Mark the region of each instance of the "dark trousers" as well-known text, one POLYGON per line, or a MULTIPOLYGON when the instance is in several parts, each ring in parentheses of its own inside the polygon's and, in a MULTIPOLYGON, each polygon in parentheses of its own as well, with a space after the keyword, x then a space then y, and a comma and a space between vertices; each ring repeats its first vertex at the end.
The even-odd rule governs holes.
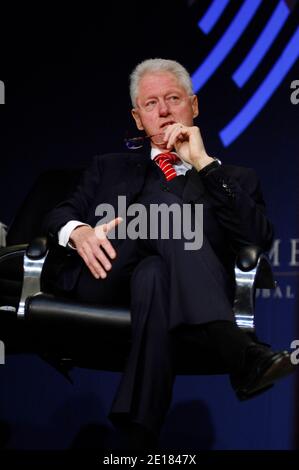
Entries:
MULTIPOLYGON (((110 418, 115 424, 132 423, 138 423, 158 435, 171 402, 173 384, 175 376, 176 359, 178 354, 177 347, 181 340, 188 338, 196 343, 196 355, 204 370, 222 370, 230 372, 237 372, 242 366, 242 355, 251 341, 232 321, 214 321, 207 323, 188 324, 182 323, 172 330, 169 326, 169 300, 171 294, 168 269, 166 264, 161 257, 156 255, 148 257, 141 261, 135 270, 131 279, 131 288, 132 346, 125 370, 110 413, 110 418)), ((194 361, 194 357, 189 358, 194 361)))
POLYGON ((173 338, 169 329, 168 306, 169 286, 167 266, 159 256, 149 256, 142 261, 135 270, 131 280, 132 301, 131 306, 132 330, 132 346, 129 357, 110 415, 111 419, 115 421, 128 418, 132 421, 143 425, 151 430, 157 431, 161 426, 171 400, 172 387, 174 379, 173 346, 173 338))

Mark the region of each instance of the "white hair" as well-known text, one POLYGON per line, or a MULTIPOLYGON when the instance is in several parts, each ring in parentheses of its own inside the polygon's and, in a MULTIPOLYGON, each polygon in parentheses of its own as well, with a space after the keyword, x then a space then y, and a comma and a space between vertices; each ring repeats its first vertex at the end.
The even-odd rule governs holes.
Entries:
POLYGON ((173 74, 177 79, 181 85, 185 88, 186 92, 190 95, 194 94, 191 80, 190 76, 188 72, 179 62, 172 60, 166 59, 156 58, 154 59, 149 59, 145 60, 137 65, 132 72, 130 76, 130 94, 133 107, 137 106, 136 105, 136 101, 138 93, 138 89, 140 81, 143 76, 148 73, 163 72, 169 72, 173 74))

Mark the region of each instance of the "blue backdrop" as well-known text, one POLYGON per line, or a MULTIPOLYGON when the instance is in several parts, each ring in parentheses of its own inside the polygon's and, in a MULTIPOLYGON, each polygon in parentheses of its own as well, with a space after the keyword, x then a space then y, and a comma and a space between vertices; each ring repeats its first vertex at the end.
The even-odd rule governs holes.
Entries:
MULTIPOLYGON (((298 220, 299 93, 296 94, 296 82, 299 78, 299 24, 298 7, 294 1, 245 0, 241 1, 185 1, 156 2, 111 2, 98 12, 72 8, 72 12, 53 9, 43 12, 18 11, 18 15, 7 12, 1 34, 0 78, 5 84, 5 105, 0 106, 1 162, 0 185, 0 221, 9 225, 24 196, 41 171, 51 168, 80 166, 88 163, 93 155, 111 150, 123 150, 123 136, 134 129, 129 112, 128 75, 137 62, 149 57, 162 57, 175 59, 183 63, 191 73, 199 97, 200 113, 198 121, 209 153, 228 163, 253 167, 260 176, 269 215, 276 228, 275 242, 271 256, 278 285, 275 290, 257 292, 257 331, 260 338, 278 348, 289 348, 292 341, 299 338, 298 304, 299 244, 298 220)), ((77 369, 72 371, 73 386, 37 356, 6 357, 6 364, 0 366, 0 414, 2 447, 16 449, 56 449, 99 445, 110 432, 106 417, 121 374, 77 369)), ((199 449, 298 449, 298 377, 293 376, 282 381, 266 394, 245 403, 238 403, 225 376, 201 377, 177 377, 172 404, 161 438, 164 446, 199 449)))

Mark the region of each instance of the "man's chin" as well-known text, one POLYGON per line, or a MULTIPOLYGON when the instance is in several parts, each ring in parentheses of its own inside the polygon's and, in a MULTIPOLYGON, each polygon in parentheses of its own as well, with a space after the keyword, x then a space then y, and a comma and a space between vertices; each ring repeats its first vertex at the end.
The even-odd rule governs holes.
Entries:
POLYGON ((160 150, 164 152, 167 151, 167 152, 171 151, 171 150, 167 148, 166 144, 156 144, 152 142, 152 147, 160 150))

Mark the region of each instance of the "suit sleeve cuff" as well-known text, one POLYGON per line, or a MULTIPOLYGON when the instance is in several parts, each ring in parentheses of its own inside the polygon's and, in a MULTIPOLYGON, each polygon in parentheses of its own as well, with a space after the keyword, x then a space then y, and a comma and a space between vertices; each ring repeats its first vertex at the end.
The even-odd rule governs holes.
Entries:
POLYGON ((75 249, 75 248, 69 241, 69 240, 71 233, 76 227, 84 225, 89 225, 79 221, 73 220, 71 221, 70 221, 61 228, 58 233, 58 241, 59 245, 66 247, 67 246, 73 249, 75 249))
POLYGON ((216 169, 220 167, 221 163, 221 161, 217 159, 214 159, 214 161, 207 165, 201 170, 197 173, 202 177, 204 177, 215 170, 216 169))

